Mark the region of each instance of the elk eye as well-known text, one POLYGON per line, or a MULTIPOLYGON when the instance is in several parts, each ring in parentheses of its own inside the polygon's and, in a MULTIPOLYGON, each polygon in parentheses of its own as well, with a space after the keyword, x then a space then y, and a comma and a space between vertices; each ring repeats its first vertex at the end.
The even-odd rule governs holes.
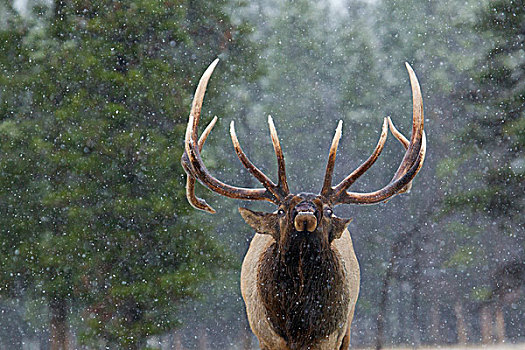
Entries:
POLYGON ((332 209, 328 208, 326 209, 325 210, 325 214, 327 217, 331 217, 333 213, 332 209))
POLYGON ((277 213, 279 216, 283 216, 285 213, 283 209, 279 209, 277 213))

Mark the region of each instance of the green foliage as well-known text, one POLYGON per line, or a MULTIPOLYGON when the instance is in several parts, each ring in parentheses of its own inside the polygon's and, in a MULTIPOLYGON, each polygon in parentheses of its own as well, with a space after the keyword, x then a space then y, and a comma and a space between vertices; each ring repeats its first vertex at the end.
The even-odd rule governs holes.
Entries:
POLYGON ((473 264, 480 261, 476 259, 481 253, 477 247, 471 246, 462 246, 456 250, 448 260, 444 263, 444 267, 464 269, 464 268, 473 264))
POLYGON ((209 233, 213 229, 192 220, 185 198, 179 147, 196 78, 215 55, 222 53, 225 59, 245 40, 222 9, 227 2, 205 1, 107 1, 56 1, 54 11, 41 11, 34 21, 0 31, 4 43, 0 48, 0 116, 1 156, 0 201, 4 214, 0 219, 3 229, 0 245, 0 293, 4 295, 24 294, 81 305, 89 329, 84 336, 85 343, 97 338, 124 348, 140 346, 147 337, 180 326, 176 315, 185 300, 201 296, 201 284, 213 278, 217 270, 231 268, 230 257, 225 246, 216 242, 209 233))
POLYGON ((479 301, 485 301, 489 300, 491 296, 491 292, 489 288, 483 287, 479 288, 477 288, 473 289, 471 297, 472 297, 472 299, 479 301))
POLYGON ((456 240, 457 247, 445 262, 445 266, 468 272, 468 276, 472 275, 479 276, 471 282, 469 297, 474 302, 487 301, 500 281, 492 281, 494 271, 514 259, 523 259, 523 206, 525 202, 523 187, 525 180, 523 169, 525 141, 523 137, 523 128, 525 124, 525 58, 523 54, 525 17, 525 7, 523 1, 500 0, 488 2, 477 14, 477 20, 472 27, 484 41, 483 52, 466 67, 472 82, 457 93, 458 103, 463 104, 465 126, 453 135, 453 145, 459 146, 460 155, 444 158, 439 165, 440 172, 447 183, 447 194, 443 201, 441 218, 451 220, 447 229, 456 240), (502 246, 506 246, 508 250, 502 256, 502 246))
POLYGON ((524 158, 523 151, 525 144, 523 134, 525 122, 525 91, 524 87, 525 75, 525 58, 523 51, 524 40, 522 30, 525 20, 525 8, 522 1, 507 0, 491 2, 480 14, 476 29, 482 31, 491 45, 488 51, 471 69, 475 84, 468 93, 470 97, 470 110, 467 127, 459 139, 463 140, 465 153, 471 157, 481 154, 486 154, 475 170, 464 165, 460 171, 473 174, 480 180, 476 183, 468 182, 461 184, 469 190, 449 197, 446 202, 447 207, 470 208, 476 211, 485 213, 495 219, 508 221, 508 227, 512 226, 513 221, 519 217, 523 209, 523 183, 525 179, 523 169, 524 158))
POLYGON ((469 239, 476 234, 477 234, 479 229, 477 227, 473 227, 463 223, 455 222, 456 221, 448 223, 445 227, 445 229, 449 232, 453 232, 458 238, 469 239))

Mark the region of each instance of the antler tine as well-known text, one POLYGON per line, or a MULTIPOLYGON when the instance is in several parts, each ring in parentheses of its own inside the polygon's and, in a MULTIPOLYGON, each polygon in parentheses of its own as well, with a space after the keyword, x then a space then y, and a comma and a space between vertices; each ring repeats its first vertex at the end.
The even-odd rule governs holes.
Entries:
POLYGON ((390 117, 385 118, 387 119, 389 127, 390 130, 396 139, 402 144, 406 151, 408 148, 409 144, 409 140, 400 132, 397 129, 394 125, 390 117))
MULTIPOLYGON (((195 188, 196 178, 189 173, 193 170, 186 170, 186 165, 183 161, 183 166, 188 174, 186 184, 186 195, 190 204, 195 208, 201 210, 209 212, 213 214, 217 212, 206 202, 206 201, 200 198, 196 197, 195 192, 195 188)), ((213 128, 218 118, 215 116, 206 128, 203 133, 199 139, 198 143, 199 151, 202 151, 203 146, 209 134, 213 128)))
POLYGON ((332 142, 329 153, 329 155, 324 178, 323 185, 321 192, 321 195, 325 196, 329 196, 333 190, 331 186, 332 182, 332 178, 335 165, 335 161, 339 142, 342 134, 342 125, 344 121, 340 120, 336 129, 332 142))
MULTIPOLYGON (((194 120, 192 126, 192 135, 191 135, 195 142, 197 142, 197 128, 200 118, 202 106, 208 82, 215 68, 219 61, 218 57, 212 62, 203 74, 200 80, 195 93, 194 97, 192 101, 192 105, 190 113, 194 116, 194 120)), ((206 140, 207 134, 205 138, 206 140)))
POLYGON ((197 139, 197 128, 207 84, 215 67, 218 62, 217 58, 206 70, 200 80, 193 100, 188 123, 185 135, 185 152, 181 159, 182 165, 188 176, 186 187, 187 198, 191 205, 198 209, 204 210, 212 213, 216 212, 205 201, 197 197, 194 192, 195 186, 195 180, 198 180, 212 190, 222 195, 232 198, 248 200, 265 200, 276 203, 278 201, 273 194, 266 189, 253 189, 231 186, 224 183, 212 176, 201 159, 200 152, 205 141, 216 121, 216 117, 206 129, 198 142, 197 139))
MULTIPOLYGON (((390 118, 388 118, 389 126, 390 130, 394 136, 398 139, 405 149, 406 150, 408 149, 409 143, 408 139, 401 133, 400 133, 394 125, 390 118)), ((421 155, 421 159, 420 168, 422 167, 425 156, 426 150, 426 135, 424 131, 423 132, 423 137, 424 141, 422 145, 420 153, 421 155)), ((394 176, 393 181, 395 178, 394 176)))
POLYGON ((209 205, 205 200, 200 198, 195 195, 195 188, 196 178, 188 174, 186 184, 186 196, 189 202, 194 208, 208 212, 214 214, 216 213, 216 210, 209 205))
MULTIPOLYGON (((411 141, 406 145, 406 139, 394 127, 392 132, 397 139, 403 144, 406 149, 405 154, 401 163, 393 178, 388 185, 380 190, 369 193, 363 193, 347 192, 346 187, 341 191, 335 191, 332 200, 335 204, 339 204, 343 203, 350 204, 372 204, 384 201, 393 196, 399 193, 405 192, 410 186, 412 180, 420 170, 423 163, 426 151, 426 137, 424 130, 423 103, 419 83, 415 74, 410 65, 406 62, 406 67, 409 74, 411 84, 413 99, 413 123, 411 141)), ((390 124, 393 125, 390 120, 390 124)))
POLYGON ((418 80, 411 66, 407 62, 405 64, 409 74, 412 89, 413 99, 413 120, 411 140, 402 162, 395 174, 393 179, 397 180, 398 179, 405 174, 415 161, 419 154, 424 129, 423 106, 423 101, 418 80))
POLYGON ((362 175, 373 165, 380 155, 383 149, 388 135, 387 130, 387 122, 386 117, 383 122, 382 129, 379 140, 373 152, 368 159, 364 162, 355 170, 336 186, 334 190, 334 197, 341 193, 345 191, 362 175))
MULTIPOLYGON (((388 117, 389 128, 393 135, 396 137, 406 150, 408 149, 409 143, 408 139, 400 132, 396 128, 390 118, 388 117)), ((420 153, 421 160, 419 164, 419 169, 416 170, 418 173, 422 166, 424 161, 426 150, 426 136, 424 131, 423 136, 424 141, 423 141, 420 153)), ((398 192, 399 194, 411 191, 412 185, 412 181, 410 181, 403 189, 398 192)), ((394 175, 392 181, 396 179, 394 175)))
POLYGON ((199 151, 202 151, 203 146, 208 136, 215 125, 218 119, 216 116, 215 116, 205 129, 199 139, 198 143, 199 151))
POLYGON ((285 162, 282 150, 273 120, 269 114, 268 121, 272 142, 275 152, 277 158, 278 166, 278 177, 279 179, 278 188, 282 193, 280 194, 284 197, 290 193, 289 188, 287 182, 285 166, 285 162))
POLYGON ((238 140, 235 129, 235 125, 234 121, 231 121, 230 126, 230 133, 233 145, 237 155, 239 159, 245 168, 256 178, 262 183, 264 187, 270 191, 276 198, 281 198, 277 190, 277 186, 260 170, 251 162, 243 151, 238 140))

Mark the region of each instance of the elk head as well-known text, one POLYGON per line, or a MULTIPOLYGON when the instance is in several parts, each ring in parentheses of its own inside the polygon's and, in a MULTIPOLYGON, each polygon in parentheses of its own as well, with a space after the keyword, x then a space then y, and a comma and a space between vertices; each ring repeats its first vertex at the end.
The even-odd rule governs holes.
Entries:
POLYGON ((202 160, 200 153, 207 137, 217 120, 215 116, 199 138, 197 130, 206 86, 218 60, 217 58, 207 69, 200 80, 193 101, 185 136, 185 151, 180 161, 187 175, 186 193, 189 203, 197 209, 215 213, 214 209, 194 194, 196 180, 215 192, 228 197, 245 200, 260 200, 272 202, 279 207, 274 213, 255 212, 244 208, 239 208, 244 220, 259 233, 271 235, 284 247, 285 239, 283 232, 290 232, 317 240, 321 244, 328 244, 334 239, 338 238, 347 226, 349 220, 339 218, 334 215, 333 208, 340 204, 374 204, 386 201, 394 195, 408 191, 411 187, 412 181, 421 168, 424 160, 426 147, 426 137, 423 129, 424 125, 422 96, 416 75, 408 63, 406 65, 411 83, 413 99, 413 122, 411 140, 407 140, 395 127, 389 117, 384 119, 380 138, 371 156, 337 185, 332 187, 332 178, 338 145, 342 132, 342 121, 339 121, 330 149, 322 189, 318 195, 306 193, 291 194, 287 182, 284 157, 272 118, 268 117, 270 133, 278 164, 278 183, 274 182, 253 164, 242 150, 236 134, 234 122, 230 123, 230 134, 236 154, 246 169, 262 184, 264 188, 244 188, 226 184, 211 175, 202 160), (376 191, 367 193, 349 192, 349 187, 374 164, 382 151, 387 137, 388 125, 393 135, 402 143, 406 151, 403 159, 392 179, 386 186, 376 191))

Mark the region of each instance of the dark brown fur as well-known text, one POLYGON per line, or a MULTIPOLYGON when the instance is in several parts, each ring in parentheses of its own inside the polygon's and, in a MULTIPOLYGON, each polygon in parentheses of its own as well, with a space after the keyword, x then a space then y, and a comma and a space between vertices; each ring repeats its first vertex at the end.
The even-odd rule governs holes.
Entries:
POLYGON ((286 250, 280 250, 276 243, 270 246, 261 258, 258 279, 258 287, 268 314, 271 323, 276 332, 285 339, 291 349, 308 349, 308 344, 315 344, 332 333, 345 324, 348 310, 348 290, 345 286, 343 269, 339 260, 334 251, 330 249, 330 244, 319 235, 300 232, 292 232, 286 240, 285 244, 286 250))

